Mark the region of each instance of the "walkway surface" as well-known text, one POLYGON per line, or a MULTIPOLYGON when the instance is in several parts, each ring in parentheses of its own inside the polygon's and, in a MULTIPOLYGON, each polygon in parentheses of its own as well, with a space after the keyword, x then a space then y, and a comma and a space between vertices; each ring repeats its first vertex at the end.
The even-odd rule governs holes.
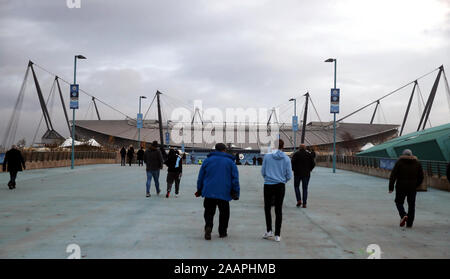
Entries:
MULTIPOLYGON (((283 211, 282 242, 261 239, 265 227, 262 180, 259 166, 240 166, 241 200, 231 202, 231 215, 228 239, 220 239, 215 225, 212 241, 203 240, 203 214, 202 199, 194 197, 199 166, 184 166, 180 197, 166 199, 165 195, 157 196, 152 182, 152 198, 145 198, 145 173, 144 168, 112 165, 77 166, 75 170, 64 168, 25 171, 19 174, 17 189, 12 191, 7 188, 8 174, 0 172, 0 258, 65 258, 70 255, 66 252, 67 245, 74 243, 80 246, 82 258, 361 258, 367 258, 366 247, 370 244, 377 244, 382 250, 381 258, 450 258, 450 193, 432 189, 418 194, 415 225, 413 229, 403 229, 398 226, 399 220, 394 203, 394 195, 388 195, 387 180, 340 170, 333 175, 330 169, 316 168, 312 175, 307 209, 295 207, 295 196, 291 180, 288 184, 283 211)), ((160 181, 165 191, 166 170, 162 170, 160 181)))

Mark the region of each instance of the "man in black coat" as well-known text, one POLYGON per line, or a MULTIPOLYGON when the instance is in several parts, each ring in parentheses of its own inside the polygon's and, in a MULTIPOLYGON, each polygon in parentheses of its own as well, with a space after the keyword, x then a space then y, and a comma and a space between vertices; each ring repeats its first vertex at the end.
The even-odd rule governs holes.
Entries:
POLYGON ((167 183, 167 191, 166 198, 169 198, 172 187, 172 186, 175 182, 175 197, 178 197, 180 184, 182 173, 182 157, 177 150, 171 148, 169 151, 167 161, 164 163, 166 164, 168 168, 166 181, 167 183))
POLYGON ((141 146, 142 147, 138 150, 137 155, 138 166, 143 166, 144 154, 145 153, 143 147, 141 146))
POLYGON ((134 149, 132 145, 131 144, 128 150, 127 155, 129 162, 129 166, 131 166, 133 160, 134 154, 134 149))
POLYGON ((17 175, 18 172, 21 171, 26 168, 24 159, 21 153, 17 148, 14 144, 10 150, 6 152, 4 159, 3 166, 3 172, 8 171, 10 174, 10 180, 8 184, 9 189, 11 189, 11 190, 16 188, 16 182, 15 182, 17 175))
POLYGON ((314 167, 315 167, 315 163, 313 158, 310 153, 306 150, 306 146, 302 143, 299 150, 293 155, 291 163, 294 174, 294 187, 296 195, 297 201, 297 207, 302 206, 303 201, 303 208, 306 208, 308 193, 308 186, 310 178, 310 174, 314 167), (302 182, 303 200, 299 188, 300 184, 300 181, 302 182))
POLYGON ((389 193, 393 193, 395 184, 396 195, 395 202, 401 219, 400 226, 402 227, 406 224, 410 229, 413 225, 415 214, 415 204, 417 188, 421 185, 424 179, 424 175, 422 167, 418 160, 409 149, 405 149, 402 156, 400 156, 393 169, 390 176, 389 189, 389 193), (405 198, 407 199, 408 205, 408 213, 405 212, 404 205, 405 198))
POLYGON ((125 148, 126 147, 122 147, 121 151, 120 149, 121 161, 121 166, 125 166, 126 164, 126 156, 127 152, 125 148))
POLYGON ((153 178, 155 182, 155 187, 158 196, 160 194, 159 179, 160 171, 163 167, 164 160, 161 152, 158 148, 158 141, 153 141, 149 148, 145 151, 144 156, 144 161, 146 165, 147 180, 146 185, 146 197, 150 197, 150 186, 152 178, 153 178))

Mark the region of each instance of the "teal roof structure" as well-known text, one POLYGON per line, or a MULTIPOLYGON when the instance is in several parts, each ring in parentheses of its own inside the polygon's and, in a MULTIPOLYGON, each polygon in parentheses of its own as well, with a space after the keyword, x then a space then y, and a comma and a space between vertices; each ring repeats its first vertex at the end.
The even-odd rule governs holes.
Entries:
POLYGON ((358 153, 357 156, 391 158, 398 158, 405 149, 410 149, 416 157, 421 160, 440 161, 445 161, 450 162, 450 123, 446 124, 420 131, 411 133, 391 140, 358 153))

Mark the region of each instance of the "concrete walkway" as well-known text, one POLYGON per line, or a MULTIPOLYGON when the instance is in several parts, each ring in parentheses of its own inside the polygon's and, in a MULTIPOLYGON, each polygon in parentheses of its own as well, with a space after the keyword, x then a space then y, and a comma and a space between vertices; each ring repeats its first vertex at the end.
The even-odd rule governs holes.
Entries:
MULTIPOLYGON (((80 245, 82 258, 362 258, 367 258, 366 247, 370 244, 378 244, 382 250, 381 258, 450 258, 450 193, 431 189, 427 192, 418 194, 415 225, 413 229, 401 229, 398 225, 399 220, 393 200, 395 195, 388 195, 387 180, 339 170, 334 176, 328 168, 316 168, 312 175, 307 209, 297 209, 292 181, 287 184, 283 214, 282 241, 278 243, 260 238, 265 229, 262 179, 260 175, 260 167, 240 166, 241 200, 231 202, 231 215, 228 239, 220 239, 215 225, 212 241, 203 240, 203 214, 202 199, 194 197, 199 166, 184 166, 180 198, 165 199, 165 195, 157 196, 152 182, 152 198, 145 198, 145 172, 143 168, 113 165, 93 165, 78 167, 74 170, 63 168, 25 171, 19 174, 17 189, 10 191, 6 185, 10 175, 0 173, 0 258, 67 258, 66 246, 73 243, 80 245)), ((166 170, 162 170, 160 181, 164 194, 166 170)))

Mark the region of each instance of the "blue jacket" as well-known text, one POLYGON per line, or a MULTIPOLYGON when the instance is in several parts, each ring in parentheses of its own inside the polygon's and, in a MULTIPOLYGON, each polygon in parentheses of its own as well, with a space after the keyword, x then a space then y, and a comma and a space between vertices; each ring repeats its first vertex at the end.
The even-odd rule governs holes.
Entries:
POLYGON ((232 199, 231 194, 232 190, 236 192, 238 197, 240 192, 238 171, 233 156, 223 152, 214 151, 216 152, 211 152, 203 162, 198 177, 197 186, 197 190, 202 192, 202 197, 218 199, 229 201, 232 199))
POLYGON ((286 154, 279 150, 274 150, 273 152, 265 155, 264 158, 261 172, 264 179, 264 184, 272 184, 287 183, 292 177, 291 161, 286 154))

